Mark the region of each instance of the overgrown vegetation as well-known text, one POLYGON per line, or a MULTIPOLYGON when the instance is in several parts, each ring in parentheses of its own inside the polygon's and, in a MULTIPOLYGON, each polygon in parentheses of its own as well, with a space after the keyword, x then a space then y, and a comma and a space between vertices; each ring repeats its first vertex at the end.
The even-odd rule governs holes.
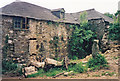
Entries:
POLYGON ((38 73, 37 73, 30 75, 26 76, 29 78, 30 77, 38 77, 36 76, 44 77, 45 76, 50 77, 55 76, 55 75, 60 73, 64 71, 63 70, 59 68, 53 68, 48 71, 47 72, 42 69, 39 70, 38 73))
POLYGON ((104 68, 108 68, 109 66, 106 64, 108 63, 104 56, 100 54, 97 54, 97 56, 93 58, 93 57, 89 59, 88 63, 87 64, 88 68, 91 68, 91 70, 98 70, 104 67, 104 68))
POLYGON ((109 13, 105 13, 103 14, 111 18, 114 18, 114 15, 109 13))
POLYGON ((82 63, 79 63, 77 64, 72 68, 74 72, 82 73, 87 71, 87 67, 85 65, 84 67, 82 63))
MULTIPOLYGON (((118 18, 114 18, 114 23, 110 25, 109 32, 109 39, 116 40, 120 41, 120 17, 116 17, 118 18)), ((120 13, 120 12, 118 13, 119 15, 120 13)))
POLYGON ((36 76, 44 77, 45 76, 50 77, 55 76, 55 75, 60 73, 64 71, 65 69, 62 67, 54 67, 56 68, 52 68, 47 71, 45 71, 45 70, 41 68, 39 69, 38 73, 37 73, 30 75, 26 76, 29 78, 30 77, 38 77, 36 76))
POLYGON ((3 50, 2 53, 3 57, 2 62, 2 74, 5 74, 7 72, 8 73, 12 73, 18 75, 22 75, 22 68, 21 70, 22 66, 20 68, 17 63, 16 65, 12 60, 13 59, 9 59, 7 56, 9 53, 9 45, 8 42, 9 38, 8 34, 5 38, 5 44, 3 48, 1 49, 3 50))
POLYGON ((85 12, 81 14, 80 13, 80 18, 81 22, 80 20, 80 26, 76 25, 72 26, 70 26, 74 28, 74 30, 72 34, 71 39, 69 41, 69 45, 68 46, 70 47, 70 51, 69 58, 74 60, 85 57, 86 55, 91 53, 91 51, 93 40, 95 37, 94 31, 93 33, 90 29, 90 26, 89 25, 86 16, 87 18, 87 13, 85 12))
POLYGON ((6 35, 4 44, 5 44, 3 48, 2 49, 2 54, 3 58, 7 58, 8 50, 9 50, 9 46, 8 42, 9 38, 8 35, 6 35))
POLYGON ((58 47, 59 49, 59 37, 58 36, 54 36, 52 41, 51 39, 49 42, 50 43, 52 48, 53 48, 55 52, 55 56, 56 58, 54 59, 59 60, 58 54, 59 50, 58 47))
POLYGON ((107 72, 109 71, 102 73, 102 76, 106 75, 111 76, 112 76, 116 73, 112 72, 107 72))
POLYGON ((29 78, 30 77, 35 77, 39 76, 42 77, 47 76, 48 77, 52 77, 60 73, 65 72, 73 71, 73 73, 82 73, 87 71, 87 67, 85 65, 84 67, 82 63, 77 63, 79 64, 72 65, 72 64, 68 66, 69 68, 67 70, 63 67, 56 67, 52 68, 47 71, 44 71, 44 69, 40 68, 38 72, 39 73, 37 73, 30 75, 26 76, 29 78))
POLYGON ((7 71, 7 73, 17 74, 14 76, 18 75, 18 76, 22 75, 22 66, 20 67, 21 66, 17 66, 19 65, 12 62, 14 61, 10 60, 9 61, 3 60, 2 63, 2 72, 4 75, 7 71))

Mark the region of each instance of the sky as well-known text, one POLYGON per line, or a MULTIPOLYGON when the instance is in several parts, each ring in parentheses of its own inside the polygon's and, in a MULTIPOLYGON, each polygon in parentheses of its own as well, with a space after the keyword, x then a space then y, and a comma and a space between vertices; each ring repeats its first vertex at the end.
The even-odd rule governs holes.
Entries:
MULTIPOLYGON (((120 0, 21 0, 19 1, 23 1, 38 5, 46 8, 51 9, 64 8, 67 14, 68 13, 72 13, 81 11, 85 10, 92 9, 94 8, 95 10, 100 12, 103 13, 110 12, 108 13, 115 14, 113 13, 117 12, 118 8, 118 3, 120 0)), ((15 1, 17 0, 0 0, 0 8, 15 1)))

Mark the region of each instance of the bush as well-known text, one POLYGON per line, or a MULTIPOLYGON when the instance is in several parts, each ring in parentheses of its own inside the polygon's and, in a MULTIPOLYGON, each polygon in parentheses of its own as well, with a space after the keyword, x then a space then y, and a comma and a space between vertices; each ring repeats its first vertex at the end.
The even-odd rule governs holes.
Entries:
POLYGON ((116 40, 120 41, 120 24, 118 23, 113 23, 115 24, 111 24, 109 30, 109 39, 116 40))
POLYGON ((93 33, 90 29, 90 27, 86 18, 87 14, 85 11, 84 13, 80 14, 80 18, 81 22, 80 20, 80 26, 76 25, 73 26, 74 29, 70 39, 69 42, 68 46, 70 50, 69 58, 72 59, 76 60, 78 58, 82 58, 86 56, 86 55, 91 53, 92 51, 91 50, 94 37, 95 39, 94 31, 93 33))
POLYGON ((83 66, 82 63, 79 63, 75 65, 73 70, 76 72, 82 73, 87 71, 87 67, 83 66))
POLYGON ((85 65, 84 67, 82 63, 77 63, 79 64, 71 65, 69 66, 68 71, 73 71, 78 73, 82 73, 87 71, 87 67, 85 65))
POLYGON ((3 74, 7 72, 10 73, 8 72, 12 73, 16 73, 20 75, 22 75, 22 68, 21 67, 17 67, 19 66, 11 61, 9 61, 3 60, 2 63, 2 72, 3 74))
MULTIPOLYGON (((120 41, 120 17, 116 18, 115 16, 114 18, 114 23, 110 25, 109 32, 109 39, 116 40, 120 41)), ((120 12, 115 13, 118 14, 120 14, 120 12)))
POLYGON ((100 54, 96 54, 98 55, 94 58, 93 57, 89 59, 88 63, 87 64, 88 67, 92 69, 90 70, 100 69, 106 66, 107 67, 109 67, 105 64, 107 64, 107 59, 106 61, 105 57, 100 54))

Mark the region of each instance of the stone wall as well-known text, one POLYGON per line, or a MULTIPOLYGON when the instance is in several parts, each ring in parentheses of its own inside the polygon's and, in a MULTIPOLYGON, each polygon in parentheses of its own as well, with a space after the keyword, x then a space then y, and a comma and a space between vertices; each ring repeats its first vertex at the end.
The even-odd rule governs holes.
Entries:
POLYGON ((89 22, 91 26, 91 30, 96 33, 98 38, 101 39, 102 39, 102 37, 105 32, 106 25, 105 27, 106 24, 104 20, 102 19, 96 19, 94 20, 90 20, 89 22))
POLYGON ((13 26, 13 22, 12 17, 8 17, 4 16, 2 21, 3 29, 2 27, 3 33, 3 37, 2 48, 5 44, 5 38, 8 34, 9 39, 8 42, 10 46, 9 53, 7 56, 11 58, 16 62, 22 62, 22 63, 26 62, 29 57, 32 56, 32 58, 36 58, 36 56, 41 55, 43 56, 52 58, 57 59, 62 59, 66 54, 67 56, 67 41, 72 31, 73 30, 69 28, 69 25, 71 24, 57 23, 49 21, 40 21, 32 19, 29 19, 29 28, 28 30, 14 29, 13 26), (57 38, 59 39, 56 39, 57 38))
POLYGON ((22 30, 14 29, 13 26, 13 22, 12 17, 8 17, 7 15, 7 17, 3 16, 2 21, 2 33, 3 31, 2 36, 2 47, 4 47, 6 38, 7 35, 9 37, 8 42, 9 47, 7 57, 11 58, 14 60, 12 61, 18 62, 22 62, 22 63, 26 62, 29 52, 28 49, 28 36, 30 32, 28 31, 30 30, 22 30))
MULTIPOLYGON (((49 57, 54 59, 61 60, 65 57, 64 56, 68 54, 68 47, 67 49, 68 41, 69 39, 73 29, 71 28, 70 27, 71 24, 67 24, 58 22, 46 21, 41 20, 29 19, 29 29, 14 29, 13 26, 13 22, 12 17, 4 16, 3 15, 2 23, 3 27, 2 29, 3 33, 2 48, 5 44, 5 37, 8 36, 9 38, 8 42, 10 46, 8 55, 6 56, 11 58, 16 62, 23 63, 27 62, 27 60, 35 59, 39 56, 49 57)), ((98 20, 94 20, 88 21, 92 24, 90 25, 93 25, 92 30, 98 34, 98 36, 101 40, 101 37, 104 33, 106 28, 104 20, 100 19, 98 20)))
POLYGON ((37 49, 36 53, 42 55, 46 56, 44 57, 49 57, 57 59, 62 59, 66 54, 67 56, 67 47, 68 39, 71 33, 72 32, 69 32, 73 30, 69 28, 69 24, 59 23, 57 23, 49 21, 42 21, 30 20, 31 24, 30 22, 30 27, 32 27, 34 25, 35 28, 36 26, 36 31, 33 32, 36 33, 36 51, 37 49), (33 23, 34 21, 34 24, 33 23))
POLYGON ((89 22, 91 26, 91 30, 95 32, 97 35, 97 39, 99 39, 100 47, 102 50, 102 51, 106 51, 104 50, 108 49, 108 43, 109 43, 108 39, 108 35, 109 31, 108 33, 109 23, 105 21, 102 19, 96 19, 94 20, 90 20, 89 22))

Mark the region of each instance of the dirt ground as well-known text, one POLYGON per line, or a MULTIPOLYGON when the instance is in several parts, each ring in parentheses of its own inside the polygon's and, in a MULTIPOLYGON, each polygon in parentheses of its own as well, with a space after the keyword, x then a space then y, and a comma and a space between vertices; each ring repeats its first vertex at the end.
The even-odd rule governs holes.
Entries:
MULTIPOLYGON (((115 50, 111 49, 113 50, 108 50, 104 55, 107 61, 108 61, 108 65, 110 66, 109 69, 103 69, 95 71, 89 71, 85 73, 73 74, 72 74, 68 76, 61 75, 55 78, 49 77, 42 77, 28 78, 31 79, 118 79, 119 72, 118 72, 120 69, 120 67, 118 67, 120 64, 119 65, 120 61, 119 62, 120 54, 120 50, 115 50), (103 74, 105 75, 102 75, 103 74)), ((87 58, 81 59, 79 60, 81 61, 87 61, 91 56, 92 55, 85 57, 87 58)), ((23 79, 20 77, 12 77, 4 76, 4 78, 10 78, 19 79, 17 78, 23 79)))
MULTIPOLYGON (((108 63, 108 65, 111 67, 108 69, 103 69, 96 71, 89 71, 85 73, 75 74, 76 75, 65 76, 61 75, 61 76, 54 78, 57 79, 118 79, 118 70, 119 60, 120 54, 119 56, 120 50, 115 52, 105 54, 105 58, 107 59, 108 63), (109 73, 114 73, 111 75, 109 75, 109 73), (101 75, 104 74, 106 75, 101 75)), ((46 78, 50 79, 52 77, 43 77, 46 78)), ((40 77, 35 77, 38 78, 42 78, 40 77)), ((86 60, 84 59, 83 59, 84 61, 86 60)))

